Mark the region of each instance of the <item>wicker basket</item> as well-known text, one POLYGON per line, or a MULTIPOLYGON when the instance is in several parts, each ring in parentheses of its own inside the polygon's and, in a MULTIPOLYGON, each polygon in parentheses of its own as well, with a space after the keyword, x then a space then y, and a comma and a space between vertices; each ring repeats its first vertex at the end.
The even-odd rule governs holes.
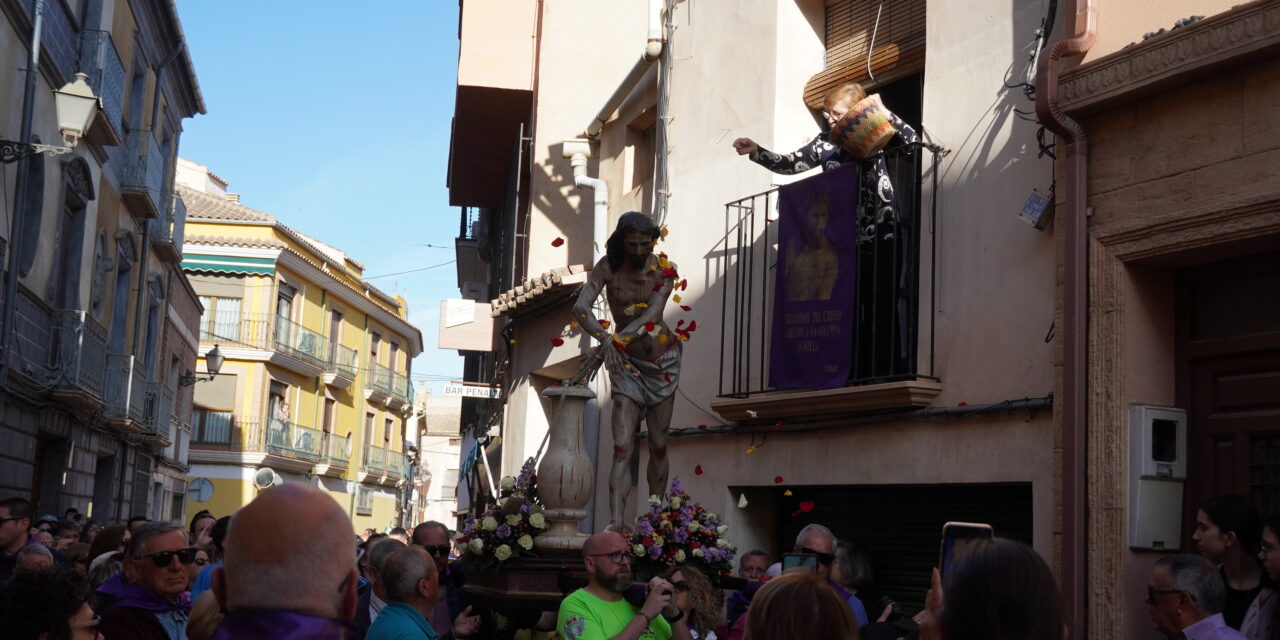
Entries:
POLYGON ((858 102, 832 128, 830 135, 831 141, 860 159, 868 158, 880 152, 890 141, 896 130, 889 118, 889 112, 881 102, 878 94, 874 94, 858 102))

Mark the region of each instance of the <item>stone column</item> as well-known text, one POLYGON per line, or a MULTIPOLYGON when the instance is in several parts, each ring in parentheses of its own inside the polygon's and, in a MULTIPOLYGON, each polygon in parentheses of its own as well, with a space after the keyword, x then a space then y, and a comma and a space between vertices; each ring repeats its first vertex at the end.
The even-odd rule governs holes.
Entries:
POLYGON ((572 385, 547 387, 541 395, 552 401, 553 413, 550 421, 548 446, 537 470, 537 482, 538 494, 545 507, 544 514, 550 524, 548 530, 534 538, 535 548, 575 550, 581 548, 588 536, 578 531, 579 523, 587 514, 585 508, 591 497, 594 480, 594 464, 585 451, 583 417, 587 401, 596 397, 594 392, 585 386, 572 385))

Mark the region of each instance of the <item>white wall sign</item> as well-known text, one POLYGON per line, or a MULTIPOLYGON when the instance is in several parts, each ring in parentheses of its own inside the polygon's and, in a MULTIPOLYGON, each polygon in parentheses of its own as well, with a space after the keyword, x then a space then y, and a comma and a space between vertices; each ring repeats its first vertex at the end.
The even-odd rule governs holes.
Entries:
POLYGON ((451 327, 473 322, 475 317, 475 301, 466 299, 447 299, 445 302, 445 327, 451 327))
POLYGON ((458 384, 448 384, 443 387, 443 395, 448 396, 452 396, 495 399, 501 397, 501 389, 497 387, 477 386, 458 384))

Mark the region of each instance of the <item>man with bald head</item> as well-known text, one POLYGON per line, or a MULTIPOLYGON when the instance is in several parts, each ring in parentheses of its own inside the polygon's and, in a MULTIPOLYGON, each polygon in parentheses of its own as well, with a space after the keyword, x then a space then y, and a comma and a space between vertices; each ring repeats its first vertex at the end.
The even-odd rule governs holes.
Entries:
POLYGON ((648 582, 645 603, 638 609, 624 599, 623 595, 632 582, 632 551, 626 539, 611 530, 589 537, 583 548, 584 561, 589 585, 572 593, 561 602, 556 628, 564 640, 666 640, 673 637, 679 640, 691 640, 685 614, 675 603, 673 584, 657 576, 648 582))
POLYGON ((288 483, 262 491, 253 501, 237 512, 230 524, 224 546, 226 553, 225 563, 214 572, 212 590, 226 616, 213 637, 217 640, 272 638, 276 640, 315 639, 348 639, 354 636, 351 620, 355 610, 359 574, 351 538, 352 524, 346 513, 329 495, 314 487, 303 483, 288 483), (286 531, 306 531, 305 542, 279 533, 286 531))

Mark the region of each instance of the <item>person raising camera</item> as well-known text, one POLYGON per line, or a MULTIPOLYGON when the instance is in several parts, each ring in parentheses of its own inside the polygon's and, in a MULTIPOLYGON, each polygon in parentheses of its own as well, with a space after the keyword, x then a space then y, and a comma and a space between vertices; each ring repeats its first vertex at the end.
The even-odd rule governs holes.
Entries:
POLYGON ((622 597, 633 580, 631 547, 624 537, 612 531, 606 531, 589 537, 582 549, 589 585, 572 593, 561 602, 557 620, 557 629, 564 640, 637 640, 641 638, 691 640, 685 614, 674 602, 674 585, 658 576, 649 581, 647 594, 643 605, 637 608, 622 597))

